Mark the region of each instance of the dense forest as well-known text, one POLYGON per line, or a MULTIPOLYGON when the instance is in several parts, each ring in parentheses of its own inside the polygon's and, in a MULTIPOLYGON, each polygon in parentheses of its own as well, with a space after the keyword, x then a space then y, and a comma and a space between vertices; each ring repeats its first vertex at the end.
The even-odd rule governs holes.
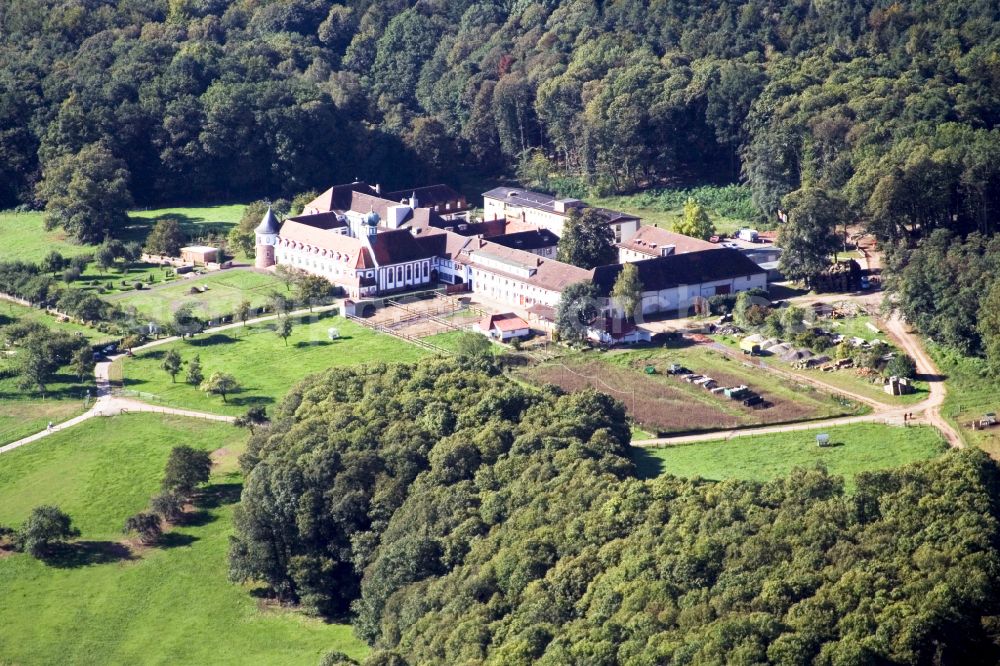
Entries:
POLYGON ((302 382, 280 405, 271 428, 258 429, 241 461, 246 479, 231 548, 231 575, 235 580, 262 582, 276 597, 329 617, 350 617, 358 634, 375 647, 366 664, 381 664, 726 664, 998 663, 998 469, 981 451, 956 452, 894 471, 861 474, 854 494, 846 494, 842 480, 816 468, 770 482, 639 479, 628 455, 629 430, 622 405, 601 394, 532 389, 509 381, 486 362, 457 367, 453 360, 431 360, 416 364, 333 370, 302 382))
POLYGON ((832 0, 826 1, 704 0, 362 0, 341 4, 312 0, 9 0, 0 5, 0 206, 39 205, 65 194, 75 176, 109 179, 107 206, 146 203, 286 195, 358 177, 394 185, 458 178, 463 174, 544 173, 553 188, 624 191, 656 184, 749 181, 761 215, 772 217, 783 196, 804 186, 823 188, 841 196, 886 239, 936 226, 992 232, 1000 193, 1000 144, 995 128, 1000 112, 1000 58, 995 3, 987 0, 832 0))

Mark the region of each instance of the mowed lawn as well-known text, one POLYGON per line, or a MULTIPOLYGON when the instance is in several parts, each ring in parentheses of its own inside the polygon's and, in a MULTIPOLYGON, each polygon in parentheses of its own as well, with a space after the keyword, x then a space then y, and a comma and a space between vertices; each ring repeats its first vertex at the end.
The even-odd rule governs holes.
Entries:
POLYGON ((293 317, 294 327, 286 345, 274 332, 278 322, 274 320, 155 347, 126 360, 123 369, 125 388, 140 392, 140 397, 158 404, 233 415, 243 413, 249 406, 262 405, 269 408, 281 399, 294 384, 306 376, 333 367, 375 362, 414 362, 428 353, 397 338, 378 333, 340 317, 293 317), (209 395, 184 381, 189 362, 197 353, 206 378, 216 371, 231 373, 244 388, 241 392, 227 397, 228 403, 218 396, 209 395), (168 349, 176 349, 185 363, 175 383, 160 366, 168 349), (327 338, 329 328, 337 328, 341 338, 332 341, 327 338))
POLYGON ((361 659, 367 650, 346 625, 327 624, 292 611, 265 608, 246 588, 227 580, 227 550, 234 502, 238 500, 241 480, 234 461, 244 444, 246 433, 227 424, 145 414, 93 420, 0 457, 0 523, 17 525, 34 505, 54 502, 73 517, 85 544, 76 560, 47 564, 18 553, 0 559, 0 664, 268 664, 315 665, 326 651, 336 649, 361 659), (170 447, 182 443, 216 453, 218 463, 194 521, 167 534, 163 545, 124 557, 115 550, 124 518, 143 508, 157 488, 170 447))
POLYGON ((208 234, 224 235, 240 221, 246 205, 238 203, 198 207, 181 207, 139 210, 131 211, 129 215, 132 225, 129 230, 144 238, 157 219, 170 218, 178 221, 183 232, 190 238, 208 234))
POLYGON ((197 315, 204 318, 215 318, 232 314, 243 300, 248 300, 255 308, 266 304, 272 292, 287 293, 285 284, 273 274, 261 273, 248 269, 236 268, 207 274, 203 277, 176 280, 165 286, 139 291, 133 291, 106 297, 110 301, 118 304, 125 308, 132 306, 141 314, 162 322, 170 321, 175 311, 184 304, 191 303, 197 315), (206 288, 204 292, 192 293, 192 289, 206 288))
POLYGON ((766 480, 785 475, 795 467, 812 467, 822 463, 831 473, 845 476, 849 488, 853 486, 853 479, 859 472, 897 467, 913 461, 933 457, 945 452, 946 446, 937 430, 928 426, 906 428, 872 423, 864 423, 830 428, 764 435, 738 437, 727 440, 653 448, 633 449, 633 458, 643 476, 653 476, 664 473, 682 477, 700 477, 713 480, 732 478, 755 480, 766 480), (831 446, 817 447, 816 436, 821 433, 829 433, 831 446))
POLYGON ((43 212, 16 213, 12 211, 2 211, 0 215, 0 238, 3 238, 3 249, 0 253, 0 261, 9 261, 20 260, 30 262, 36 262, 42 259, 52 250, 57 250, 66 257, 74 256, 95 251, 94 246, 78 245, 69 241, 61 228, 46 232, 44 227, 43 212))

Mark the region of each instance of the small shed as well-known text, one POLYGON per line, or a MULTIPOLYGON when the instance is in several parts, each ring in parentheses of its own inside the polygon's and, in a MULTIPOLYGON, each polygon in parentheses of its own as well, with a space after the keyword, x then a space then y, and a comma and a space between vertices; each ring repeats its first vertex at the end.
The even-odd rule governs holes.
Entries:
POLYGON ((504 341, 514 338, 527 337, 530 333, 530 328, 527 322, 514 313, 504 313, 484 316, 474 326, 480 332, 491 337, 504 341))
POLYGON ((829 445, 830 438, 829 434, 824 433, 816 435, 816 442, 819 447, 825 447, 829 445))
POLYGON ((197 265, 202 265, 218 262, 219 254, 218 248, 198 245, 200 246, 189 246, 181 248, 180 254, 182 261, 197 265))

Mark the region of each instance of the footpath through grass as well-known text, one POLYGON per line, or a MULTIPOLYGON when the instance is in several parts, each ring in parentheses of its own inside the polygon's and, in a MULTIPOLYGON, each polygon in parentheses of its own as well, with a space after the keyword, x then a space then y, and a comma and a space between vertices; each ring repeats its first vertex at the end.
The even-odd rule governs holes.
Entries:
MULTIPOLYGON (((89 388, 92 396, 96 395, 93 379, 90 375, 82 380, 70 372, 69 367, 64 367, 48 381, 44 397, 36 391, 23 389, 18 386, 19 378, 16 373, 18 349, 4 349, 0 345, 0 445, 9 443, 43 430, 49 422, 58 423, 71 418, 85 411, 85 395, 89 388)), ((0 300, 0 327, 23 321, 37 321, 50 329, 82 335, 92 342, 104 340, 108 337, 89 327, 60 322, 43 311, 0 300)))
POLYGON ((49 565, 18 553, 0 560, 0 664, 297 664, 314 666, 324 653, 334 648, 361 659, 367 650, 346 625, 328 624, 293 612, 267 609, 244 588, 227 581, 227 550, 234 502, 238 500, 241 480, 234 463, 247 434, 231 425, 146 414, 91 421, 0 457, 0 524, 18 524, 32 507, 43 502, 56 504, 72 515, 85 543, 78 559, 49 565), (206 450, 224 449, 214 456, 219 462, 193 521, 168 533, 164 544, 128 558, 120 555, 120 528, 126 517, 143 508, 150 495, 155 493, 170 447, 182 443, 206 450))
POLYGON ((377 362, 413 362, 428 354, 423 350, 391 336, 380 334, 340 317, 311 317, 293 318, 294 326, 286 345, 276 334, 276 320, 176 342, 151 349, 125 361, 123 370, 125 387, 141 393, 140 397, 156 404, 234 415, 244 413, 249 406, 260 405, 270 408, 298 381, 306 376, 332 367, 377 362), (217 371, 232 374, 244 388, 241 392, 228 396, 225 403, 221 397, 209 395, 184 381, 188 365, 197 353, 206 377, 217 371), (174 383, 160 365, 168 349, 177 349, 185 365, 174 383), (332 341, 327 338, 329 328, 337 328, 341 338, 332 341))
POLYGON ((713 480, 731 478, 755 480, 766 480, 785 475, 796 467, 811 467, 823 463, 831 473, 844 476, 849 489, 853 487, 855 476, 860 472, 898 467, 913 461, 933 457, 944 452, 947 447, 937 430, 928 426, 900 427, 868 423, 822 429, 744 437, 709 442, 633 450, 632 456, 643 476, 650 477, 665 473, 681 477, 700 477, 713 480), (817 447, 816 436, 821 433, 829 433, 831 446, 817 447))

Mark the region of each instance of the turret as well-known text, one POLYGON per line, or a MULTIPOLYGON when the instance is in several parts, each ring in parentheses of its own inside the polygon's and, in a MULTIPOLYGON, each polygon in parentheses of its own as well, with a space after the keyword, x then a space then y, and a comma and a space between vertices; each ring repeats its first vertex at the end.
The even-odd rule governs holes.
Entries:
POLYGON ((372 209, 370 212, 363 217, 367 235, 371 237, 377 234, 378 225, 381 219, 379 215, 372 209))
POLYGON ((264 269, 276 265, 275 248, 277 244, 280 225, 270 206, 255 230, 255 267, 264 269))

